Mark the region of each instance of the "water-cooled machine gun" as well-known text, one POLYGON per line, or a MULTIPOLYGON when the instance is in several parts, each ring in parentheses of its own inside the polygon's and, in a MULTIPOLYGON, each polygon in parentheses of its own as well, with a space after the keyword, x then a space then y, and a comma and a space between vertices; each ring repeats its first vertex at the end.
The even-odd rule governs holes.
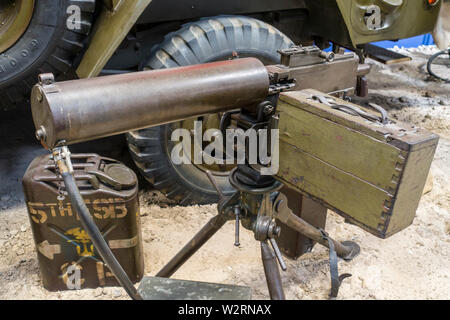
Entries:
MULTIPOLYGON (((51 74, 43 74, 33 89, 31 101, 36 134, 43 146, 51 151, 65 182, 65 186, 82 224, 100 255, 132 298, 143 298, 129 280, 96 227, 78 192, 71 171, 70 153, 67 146, 72 144, 212 113, 223 113, 220 131, 232 126, 247 130, 273 132, 278 139, 261 139, 257 133, 256 152, 263 146, 271 156, 271 161, 245 161, 230 172, 229 181, 236 191, 230 195, 223 194, 211 174, 206 173, 219 194, 218 214, 205 225, 156 276, 169 277, 179 268, 229 220, 236 222, 236 244, 239 244, 239 225, 250 230, 261 245, 261 256, 271 299, 285 299, 278 265, 285 271, 286 266, 277 243, 282 223, 330 250, 331 297, 336 297, 340 283, 346 275, 338 276, 337 257, 351 261, 359 252, 359 246, 351 241, 338 241, 292 212, 285 194, 280 191, 283 185, 342 215, 350 222, 379 237, 385 238, 405 228, 412 223, 439 138, 419 128, 389 119, 385 110, 376 104, 367 109, 342 99, 356 91, 363 94, 367 89, 365 76, 370 68, 360 64, 353 54, 324 53, 315 47, 295 47, 281 52, 281 65, 265 66, 257 59, 246 58, 164 70, 157 70, 56 83, 51 74), (271 169, 276 157, 278 162, 276 170, 271 169), (320 92, 309 88, 321 88, 320 92)), ((247 138, 244 147, 249 150, 251 142, 247 138)))

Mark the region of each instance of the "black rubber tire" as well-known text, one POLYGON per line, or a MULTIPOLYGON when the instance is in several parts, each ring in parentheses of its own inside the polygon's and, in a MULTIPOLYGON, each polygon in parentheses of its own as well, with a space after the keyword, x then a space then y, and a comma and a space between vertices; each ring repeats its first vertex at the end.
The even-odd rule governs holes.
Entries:
MULTIPOLYGON (((224 60, 231 58, 233 52, 237 52, 240 57, 256 57, 266 64, 279 63, 280 57, 276 50, 290 47, 293 43, 289 38, 273 27, 261 21, 252 18, 240 16, 218 16, 220 17, 205 18, 193 23, 183 25, 181 29, 166 36, 165 40, 154 52, 149 60, 143 67, 147 69, 153 69, 168 68, 224 60)), ((218 198, 216 192, 203 171, 192 165, 174 165, 170 159, 170 151, 174 143, 170 141, 171 132, 181 124, 176 123, 137 131, 127 134, 127 138, 131 154, 137 166, 146 179, 167 196, 182 205, 212 203, 217 202, 218 198)), ((215 177, 224 194, 228 194, 233 191, 226 175, 215 177)))
POLYGON ((91 29, 92 22, 95 9, 95 0, 36 0, 33 16, 27 29, 20 39, 10 48, 0 55, 0 106, 4 109, 9 108, 18 102, 28 98, 31 88, 37 81, 37 74, 50 72, 57 76, 71 70, 74 58, 83 48, 83 41, 91 29), (72 5, 77 5, 81 10, 81 28, 77 30, 70 30, 67 26, 67 19, 70 15, 66 10, 72 5))

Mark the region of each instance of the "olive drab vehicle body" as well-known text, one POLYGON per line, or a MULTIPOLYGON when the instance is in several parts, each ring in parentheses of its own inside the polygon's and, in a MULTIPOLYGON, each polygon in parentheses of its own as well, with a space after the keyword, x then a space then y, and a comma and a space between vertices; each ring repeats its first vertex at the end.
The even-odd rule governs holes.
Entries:
POLYGON ((188 20, 220 15, 253 15, 265 17, 279 29, 291 38, 305 41, 319 38, 339 44, 345 47, 355 49, 362 44, 384 40, 395 40, 423 34, 430 32, 434 29, 442 1, 370 0, 339 0, 335 1, 323 0, 283 0, 274 2, 266 0, 262 1, 254 0, 242 2, 236 0, 217 3, 205 0, 185 1, 170 0, 166 1, 150 0, 133 0, 129 1, 113 0, 105 0, 106 5, 100 16, 93 40, 77 71, 80 77, 97 76, 135 23, 151 24, 172 21, 188 20))
POLYGON ((416 1, 394 0, 281 0, 276 2, 268 0, 250 0, 245 2, 234 0, 224 2, 203 0, 180 1, 176 0, 64 0, 55 6, 49 6, 50 0, 4 0, 0 6, 0 54, 0 72, 10 77, 0 78, 0 83, 5 81, 9 85, 19 80, 34 52, 42 49, 55 50, 53 39, 39 39, 37 34, 29 34, 35 28, 35 32, 45 32, 42 27, 44 20, 51 28, 47 30, 50 34, 60 27, 62 33, 75 30, 77 35, 65 36, 62 47, 66 54, 52 54, 54 61, 50 61, 45 67, 65 72, 79 64, 77 72, 80 77, 97 76, 115 52, 136 34, 145 30, 147 34, 133 40, 156 43, 161 42, 166 32, 175 31, 181 24, 203 18, 224 15, 239 15, 255 17, 275 26, 295 42, 324 39, 354 49, 363 44, 383 40, 394 40, 427 33, 434 30, 443 0, 420 0, 416 1), (20 46, 22 58, 29 59, 17 59, 14 48, 20 46), (42 10, 41 6, 48 6, 48 10, 42 10), (84 45, 87 49, 86 53, 81 49, 84 45), (53 48, 42 48, 47 45, 53 48))

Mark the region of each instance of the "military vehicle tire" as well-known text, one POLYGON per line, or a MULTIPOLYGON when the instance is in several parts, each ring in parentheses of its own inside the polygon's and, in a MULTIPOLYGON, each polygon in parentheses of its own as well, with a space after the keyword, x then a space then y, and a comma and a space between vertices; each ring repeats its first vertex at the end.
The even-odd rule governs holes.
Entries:
MULTIPOLYGON (((56 76, 67 72, 72 66, 75 55, 83 49, 83 42, 90 30, 95 8, 95 0, 8 0, 2 3, 2 6, 10 6, 10 11, 6 11, 7 7, 1 7, 0 11, 11 12, 9 16, 0 14, 4 21, 0 21, 0 29, 9 23, 14 26, 15 19, 24 19, 19 9, 14 12, 14 8, 29 6, 23 10, 29 10, 28 19, 19 34, 11 34, 10 42, 7 46, 4 41, 0 51, 0 107, 7 108, 28 97, 31 88, 37 81, 37 74, 51 72, 56 76), (76 21, 67 19, 70 17, 77 17, 76 21)), ((12 27, 8 30, 0 30, 0 38, 7 33, 18 29, 12 27)))
MULTIPOLYGON (((230 59, 235 51, 241 57, 256 57, 266 64, 278 63, 280 58, 277 49, 288 48, 294 43, 278 30, 264 22, 252 18, 240 16, 218 16, 220 17, 205 18, 193 23, 184 24, 181 29, 166 36, 165 41, 154 50, 149 61, 143 65, 144 69, 153 69, 168 68, 230 59)), ((146 179, 167 196, 182 205, 211 203, 217 202, 218 198, 215 190, 207 178, 204 167, 196 165, 175 165, 171 162, 170 155, 174 142, 170 142, 172 130, 184 126, 182 122, 127 133, 127 138, 131 154, 137 166, 146 179)), ((227 194, 234 191, 228 181, 227 169, 211 170, 222 191, 227 194)))

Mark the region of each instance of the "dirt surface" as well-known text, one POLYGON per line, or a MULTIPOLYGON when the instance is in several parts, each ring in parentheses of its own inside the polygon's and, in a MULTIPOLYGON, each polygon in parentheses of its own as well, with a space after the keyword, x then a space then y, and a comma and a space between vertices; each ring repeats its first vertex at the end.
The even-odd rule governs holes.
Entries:
MULTIPOLYGON (((434 182, 434 189, 422 198, 415 221, 412 226, 386 240, 381 240, 351 225, 345 224, 343 218, 329 211, 326 230, 338 240, 354 240, 361 246, 362 252, 353 262, 339 261, 340 273, 348 272, 353 276, 343 281, 338 299, 450 299, 450 85, 437 82, 430 78, 425 71, 426 58, 433 52, 434 48, 423 48, 406 52, 414 57, 414 61, 387 67, 372 61, 373 71, 370 77, 370 99, 388 109, 391 117, 419 125, 442 136, 432 167, 434 182)), ((22 113, 12 112, 1 115, 1 134, 3 142, 0 148, 0 255, 0 299, 127 299, 125 292, 119 288, 104 288, 53 293, 46 291, 41 284, 36 254, 20 183, 23 174, 34 156, 45 152, 32 139, 32 126, 27 109, 22 113)), ((242 230, 241 247, 234 247, 234 225, 230 222, 187 263, 175 274, 176 278, 252 286, 254 299, 268 299, 268 294, 260 258, 260 247, 249 232, 242 230)), ((216 205, 182 207, 174 206, 159 193, 151 190, 142 190, 141 198, 142 231, 144 242, 146 275, 154 275, 216 212, 216 205)), ((316 246, 311 253, 306 254, 296 261, 287 261, 288 271, 282 274, 287 299, 327 299, 330 285, 327 249, 316 246)), ((114 141, 106 140, 94 146, 80 146, 73 150, 93 151, 118 158, 123 155, 123 138, 114 141), (111 145, 116 145, 111 155, 111 145)))

